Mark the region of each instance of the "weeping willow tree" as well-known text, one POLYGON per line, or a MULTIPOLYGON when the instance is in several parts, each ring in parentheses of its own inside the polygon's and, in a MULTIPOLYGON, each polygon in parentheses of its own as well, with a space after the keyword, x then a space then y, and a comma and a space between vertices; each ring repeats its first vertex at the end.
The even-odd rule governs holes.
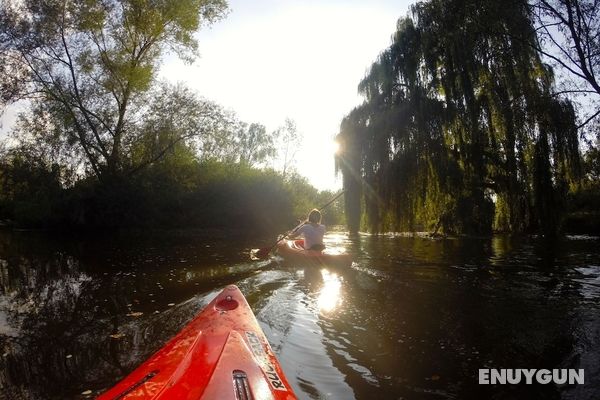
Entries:
POLYGON ((341 171, 346 192, 346 211, 350 230, 355 231, 364 226, 372 231, 395 230, 441 229, 447 232, 485 234, 493 229, 513 232, 537 229, 548 235, 556 233, 559 226, 561 206, 569 187, 578 180, 579 148, 574 110, 570 102, 553 95, 553 72, 542 62, 540 54, 527 41, 537 41, 526 1, 515 0, 509 6, 503 2, 474 0, 432 0, 414 5, 409 16, 399 20, 390 46, 381 53, 359 85, 359 91, 365 98, 364 103, 351 111, 343 120, 338 138, 341 148, 336 160, 337 170, 341 171))

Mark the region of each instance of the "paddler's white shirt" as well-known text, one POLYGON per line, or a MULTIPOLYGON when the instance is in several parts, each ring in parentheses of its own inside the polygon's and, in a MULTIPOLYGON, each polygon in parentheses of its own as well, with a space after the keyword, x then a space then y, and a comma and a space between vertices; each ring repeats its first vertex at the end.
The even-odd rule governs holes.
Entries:
POLYGON ((305 249, 310 249, 314 244, 323 244, 323 238, 326 229, 324 225, 320 224, 314 225, 311 223, 307 223, 297 230, 296 235, 304 235, 305 244, 305 249))

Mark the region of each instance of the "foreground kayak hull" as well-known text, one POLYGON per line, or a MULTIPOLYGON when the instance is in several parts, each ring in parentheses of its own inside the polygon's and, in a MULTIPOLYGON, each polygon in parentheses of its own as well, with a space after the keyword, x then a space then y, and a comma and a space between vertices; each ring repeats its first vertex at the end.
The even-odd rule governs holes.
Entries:
POLYGON ((283 258, 286 263, 302 266, 325 266, 346 267, 352 265, 352 258, 348 253, 335 251, 328 249, 322 251, 308 250, 304 249, 304 240, 284 240, 278 243, 277 248, 278 254, 283 258))
POLYGON ((205 399, 234 400, 255 399, 294 400, 296 398, 269 344, 245 298, 236 286, 231 285, 226 288, 187 325, 161 349, 116 385, 98 398, 102 400, 165 399, 205 399))

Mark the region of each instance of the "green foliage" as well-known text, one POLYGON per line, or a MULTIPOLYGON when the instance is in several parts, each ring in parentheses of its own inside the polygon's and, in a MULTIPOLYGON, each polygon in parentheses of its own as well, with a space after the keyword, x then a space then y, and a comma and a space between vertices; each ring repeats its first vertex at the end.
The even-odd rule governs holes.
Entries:
POLYGON ((233 112, 222 111, 221 124, 212 128, 209 134, 202 137, 201 142, 200 150, 203 160, 215 160, 225 162, 243 164, 248 167, 264 167, 274 158, 276 153, 275 144, 275 132, 268 133, 264 125, 257 123, 247 123, 239 120, 233 112))
MULTIPOLYGON (((200 161, 192 148, 181 143, 171 148, 161 159, 129 178, 110 181, 98 181, 92 178, 82 179, 67 188, 61 182, 61 170, 57 164, 49 166, 16 156, 0 165, 0 220, 9 220, 20 226, 69 227, 83 229, 105 228, 158 227, 178 228, 193 227, 227 228, 254 233, 270 233, 283 231, 295 225, 295 218, 305 215, 307 211, 328 201, 333 193, 319 192, 298 175, 285 181, 281 174, 272 170, 260 170, 241 163, 228 163, 214 160, 200 161)), ((324 221, 328 224, 340 223, 339 207, 334 204, 325 213, 324 221)))
POLYGON ((268 134, 264 125, 256 123, 249 124, 241 123, 237 133, 237 145, 239 152, 239 162, 250 167, 264 163, 275 156, 274 133, 268 134))
POLYGON ((284 176, 294 167, 296 154, 303 137, 303 135, 298 132, 295 121, 287 117, 284 124, 273 133, 276 146, 279 150, 279 160, 282 164, 282 173, 284 176))
MULTIPOLYGON (((204 23, 211 23, 225 15, 227 4, 222 0, 97 0, 75 1, 53 0, 25 0, 17 2, 1 2, 0 7, 0 83, 4 102, 8 102, 25 98, 29 99, 37 113, 44 115, 52 133, 61 137, 60 144, 66 152, 76 152, 98 179, 113 180, 124 171, 141 168, 145 160, 138 166, 130 156, 130 146, 140 139, 141 126, 148 116, 146 94, 153 87, 155 75, 162 56, 167 51, 174 52, 186 60, 192 61, 198 45, 193 33, 204 23)), ((167 141, 159 153, 187 137, 176 136, 167 141)))
POLYGON ((162 83, 144 96, 145 104, 145 116, 142 122, 137 126, 132 128, 135 134, 130 143, 124 143, 124 147, 128 149, 130 164, 128 169, 129 173, 139 171, 159 161, 168 154, 173 155, 172 151, 174 147, 188 148, 195 153, 208 154, 212 157, 224 151, 226 141, 231 141, 235 134, 234 129, 234 116, 215 103, 200 97, 195 92, 184 86, 162 83))
POLYGON ((565 226, 566 231, 575 233, 600 234, 600 132, 595 141, 587 150, 584 155, 583 171, 584 177, 579 184, 571 188, 568 197, 568 214, 565 226))
POLYGON ((191 200, 194 205, 195 218, 201 226, 224 226, 244 228, 253 231, 276 231, 286 225, 291 214, 292 200, 287 192, 282 177, 272 171, 263 171, 249 168, 243 165, 230 166, 226 164, 214 163, 207 166, 207 174, 203 177, 204 183, 197 192, 192 194, 191 200))
POLYGON ((591 234, 600 235, 600 181, 588 181, 583 184, 578 186, 568 194, 568 212, 564 226, 566 232, 582 234, 591 234))
POLYGON ((133 134, 122 144, 127 156, 122 159, 123 172, 97 179, 78 162, 84 156, 69 145, 77 140, 75 136, 65 136, 53 120, 56 116, 43 107, 35 107, 22 116, 16 130, 14 153, 27 155, 27 159, 15 158, 0 167, 3 180, 4 193, 0 199, 0 219, 10 219, 23 226, 71 226, 83 228, 148 227, 224 227, 255 231, 281 231, 294 224, 295 209, 303 202, 303 214, 318 203, 320 194, 305 181, 294 176, 295 182, 285 180, 282 174, 269 170, 260 170, 253 167, 265 165, 274 153, 274 135, 259 124, 247 124, 238 120, 235 114, 179 85, 160 84, 141 96, 144 119, 129 127, 133 134), (50 168, 61 174, 35 177, 50 168), (56 183, 52 190, 47 190, 42 182, 56 183), (38 196, 37 186, 46 192, 38 196), (16 190, 20 195, 11 195, 16 190))
POLYGON ((586 180, 593 183, 600 184, 600 130, 598 132, 595 144, 590 146, 586 152, 584 156, 584 167, 586 180))
POLYGON ((0 220, 17 221, 24 226, 41 227, 52 225, 60 222, 60 205, 63 198, 61 183, 61 167, 56 164, 48 165, 26 153, 17 153, 13 152, 5 155, 0 163, 0 220))
POLYGON ((3 105, 21 99, 28 99, 29 109, 23 113, 12 135, 13 151, 0 165, 0 220, 9 219, 26 226, 125 227, 169 226, 236 227, 251 231, 288 229, 295 209, 315 207, 323 197, 303 179, 283 179, 292 164, 300 136, 292 120, 286 120, 284 128, 269 133, 262 124, 241 122, 233 113, 182 86, 156 82, 156 73, 164 54, 171 51, 187 61, 193 61, 197 48, 195 33, 202 25, 211 23, 225 16, 228 4, 223 0, 25 0, 17 2, 0 2, 0 87, 3 105), (275 144, 283 148, 283 174, 268 170, 258 170, 276 157, 275 144))
POLYGON ((347 192, 348 218, 352 229, 358 230, 362 197, 369 227, 373 231, 408 229, 442 229, 447 232, 485 234, 490 232, 493 226, 506 231, 524 231, 540 228, 545 235, 555 235, 560 225, 560 211, 569 186, 579 179, 579 152, 574 110, 570 103, 554 97, 551 74, 534 48, 521 41, 512 40, 514 35, 534 41, 535 34, 525 1, 514 3, 510 8, 496 1, 449 0, 431 0, 413 5, 411 17, 400 19, 389 48, 382 52, 358 87, 366 102, 350 112, 342 123, 338 140, 342 147, 336 165, 343 174, 347 192))
MULTIPOLYGON (((286 189, 289 193, 292 199, 293 207, 293 215, 300 221, 306 220, 309 212, 314 208, 318 208, 328 203, 336 194, 330 191, 319 191, 310 184, 307 179, 296 173, 291 173, 286 176, 286 189)), ((343 214, 343 199, 338 199, 326 208, 322 213, 322 222, 326 225, 338 225, 344 223, 343 214)))
POLYGON ((107 184, 84 180, 69 191, 69 216, 71 224, 82 228, 99 227, 113 228, 118 227, 200 227, 231 228, 259 232, 271 232, 283 229, 291 214, 292 204, 282 179, 277 173, 249 168, 243 165, 210 161, 200 162, 192 156, 189 149, 181 146, 175 148, 161 160, 133 178, 107 184))

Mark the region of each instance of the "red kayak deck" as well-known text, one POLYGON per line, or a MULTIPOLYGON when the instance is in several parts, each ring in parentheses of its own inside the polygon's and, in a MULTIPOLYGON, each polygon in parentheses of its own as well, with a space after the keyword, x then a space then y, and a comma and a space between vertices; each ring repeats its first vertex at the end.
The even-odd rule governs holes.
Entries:
POLYGON ((284 240, 278 243, 277 248, 277 252, 287 262, 297 264, 304 266, 329 266, 346 267, 352 264, 352 257, 347 253, 328 248, 322 251, 310 250, 306 250, 304 247, 304 240, 300 239, 296 240, 284 240))
POLYGON ((264 400, 262 399, 292 400, 296 397, 283 373, 282 369, 244 296, 236 286, 229 285, 187 325, 161 349, 116 385, 98 398, 102 400, 173 399, 264 400))

